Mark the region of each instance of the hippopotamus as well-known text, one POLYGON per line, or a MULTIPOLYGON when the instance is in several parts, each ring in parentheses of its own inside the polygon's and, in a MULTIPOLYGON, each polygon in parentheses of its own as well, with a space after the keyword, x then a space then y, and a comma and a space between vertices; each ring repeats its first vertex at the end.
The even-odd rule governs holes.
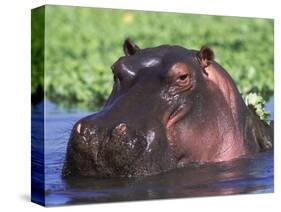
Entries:
POLYGON ((124 56, 120 57, 111 67, 114 80, 112 92, 100 111, 81 119, 74 124, 68 144, 62 174, 63 178, 74 177, 126 177, 154 175, 191 164, 203 164, 234 160, 243 157, 253 157, 256 153, 273 148, 273 131, 271 127, 259 119, 255 112, 245 104, 234 81, 225 69, 215 61, 214 51, 205 44, 200 50, 187 49, 176 45, 163 45, 156 47, 142 49, 130 39, 125 39, 123 46, 124 56))

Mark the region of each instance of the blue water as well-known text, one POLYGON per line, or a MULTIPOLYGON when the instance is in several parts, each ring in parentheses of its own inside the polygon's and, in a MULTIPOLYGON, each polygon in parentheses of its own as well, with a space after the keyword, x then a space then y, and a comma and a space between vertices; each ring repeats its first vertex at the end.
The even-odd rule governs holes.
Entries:
MULTIPOLYGON (((38 199, 40 195, 44 195, 45 199, 41 203, 49 206, 69 204, 74 204, 104 202, 152 199, 207 196, 237 194, 274 192, 273 179, 273 151, 257 154, 255 158, 249 159, 241 159, 234 161, 196 167, 192 166, 174 170, 160 175, 145 177, 134 178, 94 179, 89 179, 66 181, 61 179, 61 174, 68 138, 73 124, 79 119, 89 114, 78 110, 74 111, 66 111, 47 101, 45 105, 46 110, 45 131, 39 131, 35 128, 43 123, 42 116, 43 102, 32 109, 32 123, 34 127, 32 133, 32 152, 33 166, 32 184, 34 188, 43 188, 44 192, 40 194, 40 189, 33 194, 33 200, 40 202, 38 199), (42 173, 42 164, 36 162, 44 157, 45 173, 45 177, 42 173), (45 154, 39 151, 43 148, 42 137, 45 133, 45 154)), ((267 110, 272 112, 271 120, 273 117, 273 98, 266 106, 267 110)))

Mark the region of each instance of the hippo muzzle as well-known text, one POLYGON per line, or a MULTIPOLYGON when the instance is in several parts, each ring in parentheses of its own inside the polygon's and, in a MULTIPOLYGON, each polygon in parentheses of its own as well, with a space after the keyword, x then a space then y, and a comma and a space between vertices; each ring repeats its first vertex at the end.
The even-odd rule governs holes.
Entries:
POLYGON ((97 127, 89 126, 81 120, 73 130, 68 147, 68 153, 63 175, 66 176, 71 175, 94 176, 110 176, 114 174, 119 175, 129 175, 130 170, 138 157, 144 152, 147 142, 143 136, 134 135, 129 131, 128 126, 124 123, 119 124, 111 130, 104 129, 102 130, 97 127))
POLYGON ((168 150, 168 146, 162 145, 161 144, 165 138, 157 138, 156 133, 151 127, 149 130, 142 129, 138 130, 123 122, 116 124, 114 122, 111 128, 111 123, 106 126, 99 124, 103 118, 103 115, 97 118, 90 116, 80 120, 74 125, 67 148, 67 153, 63 170, 63 177, 87 176, 104 177, 109 177, 116 176, 120 177, 125 176, 130 176, 143 175, 143 173, 147 173, 147 175, 154 174, 168 168, 169 163, 164 164, 160 169, 153 160, 163 160, 163 156, 166 156, 164 152, 168 150), (159 154, 157 151, 158 151, 164 154, 159 154))

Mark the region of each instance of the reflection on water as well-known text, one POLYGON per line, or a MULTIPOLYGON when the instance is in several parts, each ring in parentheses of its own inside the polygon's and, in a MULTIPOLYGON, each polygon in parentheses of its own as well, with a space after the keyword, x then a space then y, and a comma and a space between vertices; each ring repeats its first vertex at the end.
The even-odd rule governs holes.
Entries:
MULTIPOLYGON (((76 180, 72 179, 67 181, 62 180, 60 176, 65 154, 68 137, 71 129, 74 122, 88 114, 77 111, 66 113, 65 111, 57 109, 52 103, 46 101, 45 137, 45 205, 57 205, 87 203, 116 201, 137 200, 167 198, 187 197, 253 193, 273 192, 273 151, 257 154, 253 159, 241 159, 234 161, 196 167, 192 166, 174 170, 160 175, 146 177, 130 178, 98 179, 88 178, 76 180)), ((36 131, 32 133, 33 139, 38 141, 32 143, 33 162, 36 162, 36 157, 43 157, 38 151, 40 144, 40 137, 43 134, 36 131)), ((43 103, 34 108, 32 115, 32 120, 34 124, 41 124, 40 116, 36 115, 42 110, 43 103)), ((37 186, 41 185, 42 176, 36 175, 36 169, 32 177, 37 186)), ((273 112, 273 101, 270 101, 266 108, 273 112)))

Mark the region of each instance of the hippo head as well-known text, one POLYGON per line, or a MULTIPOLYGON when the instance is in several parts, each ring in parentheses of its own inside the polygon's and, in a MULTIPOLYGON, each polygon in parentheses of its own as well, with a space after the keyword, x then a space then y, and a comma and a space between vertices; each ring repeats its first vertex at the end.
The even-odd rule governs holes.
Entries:
POLYGON ((223 137, 230 139, 234 137, 239 140, 239 135, 231 133, 237 127, 234 122, 235 116, 231 110, 235 104, 229 105, 224 96, 224 90, 219 88, 212 80, 208 80, 207 66, 212 62, 214 55, 212 49, 203 46, 200 51, 186 49, 179 46, 164 45, 153 48, 141 49, 129 39, 126 39, 123 46, 125 56, 120 57, 111 67, 114 79, 112 92, 104 106, 99 112, 81 119, 74 126, 69 140, 63 172, 63 177, 74 176, 93 176, 97 177, 114 176, 131 176, 150 175, 162 172, 181 166, 187 162, 197 162, 211 160, 216 157, 220 159, 219 151, 224 151, 228 146, 217 145, 223 137), (221 118, 224 123, 220 124, 217 120, 221 118))

